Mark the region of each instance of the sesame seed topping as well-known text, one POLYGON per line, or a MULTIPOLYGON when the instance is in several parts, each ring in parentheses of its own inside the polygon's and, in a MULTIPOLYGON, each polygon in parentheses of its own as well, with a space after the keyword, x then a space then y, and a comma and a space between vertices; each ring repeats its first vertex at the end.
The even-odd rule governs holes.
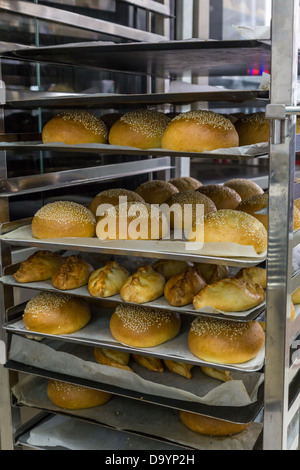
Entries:
POLYGON ((124 328, 127 328, 138 333, 144 333, 150 328, 154 327, 159 328, 164 324, 170 323, 170 322, 174 315, 172 312, 162 310, 158 309, 144 308, 140 306, 129 306, 119 305, 114 312, 120 319, 122 323, 124 328))
POLYGON ((54 309, 59 309, 66 304, 71 300, 72 296, 68 295, 65 295, 57 293, 45 292, 41 292, 28 301, 24 310, 24 314, 31 314, 32 318, 36 318, 41 315, 46 316, 51 314, 54 309))
POLYGON ((94 114, 86 111, 76 110, 71 110, 59 114, 57 117, 61 117, 64 121, 71 120, 75 122, 80 122, 84 127, 86 129, 92 132, 97 135, 103 135, 106 139, 108 134, 107 128, 103 121, 98 117, 94 114))
POLYGON ((243 122, 241 123, 248 122, 260 124, 264 124, 268 123, 269 125, 269 121, 266 117, 264 112, 256 112, 258 113, 254 113, 248 114, 239 119, 238 123, 239 122, 243 122))
POLYGON ((47 204, 41 208, 36 212, 35 217, 42 219, 55 221, 60 224, 61 223, 77 222, 81 224, 92 224, 96 222, 94 215, 84 206, 80 204, 74 202, 68 201, 55 201, 55 202, 47 204))
POLYGON ((191 111, 181 114, 174 118, 172 122, 177 121, 185 120, 186 121, 193 121, 200 125, 210 125, 215 128, 221 128, 227 130, 234 130, 235 128, 231 121, 222 115, 211 111, 202 110, 191 111))
POLYGON ((73 391, 83 392, 89 390, 85 387, 81 386, 77 384, 74 384, 63 382, 56 380, 52 380, 52 385, 57 391, 62 392, 69 393, 73 391))
POLYGON ((245 205, 249 206, 254 205, 261 205, 265 207, 268 205, 268 195, 269 194, 265 193, 263 194, 252 196, 243 200, 239 207, 240 208, 244 207, 245 205))
POLYGON ((145 109, 147 110, 140 110, 126 113, 119 119, 129 125, 131 129, 148 137, 162 136, 167 126, 172 120, 167 116, 162 113, 145 109))
POLYGON ((233 339, 244 334, 248 330, 250 325, 250 324, 254 322, 237 322, 224 320, 212 319, 207 318, 197 317, 192 322, 190 330, 194 333, 199 336, 209 334, 217 337, 221 335, 233 339))

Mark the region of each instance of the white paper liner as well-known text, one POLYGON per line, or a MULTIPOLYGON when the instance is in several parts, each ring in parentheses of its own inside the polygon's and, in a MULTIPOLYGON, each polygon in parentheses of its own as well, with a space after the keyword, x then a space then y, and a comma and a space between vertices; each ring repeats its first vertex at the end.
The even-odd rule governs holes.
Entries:
MULTIPOLYGON (((206 436, 202 436, 186 428, 181 421, 177 410, 161 407, 115 396, 104 405, 91 409, 71 411, 73 415, 90 419, 97 421, 102 424, 107 425, 119 430, 145 433, 159 438, 163 438, 176 443, 197 449, 215 449, 219 448, 231 450, 232 449, 252 449, 261 431, 262 427, 260 423, 251 423, 247 429, 238 435, 220 439, 206 436)), ((55 406, 49 399, 47 395, 47 380, 37 377, 27 377, 16 385, 12 391, 19 403, 56 412, 62 411, 61 409, 55 406)), ((49 439, 49 432, 46 437, 49 439)), ((55 445, 60 445, 57 441, 55 445)))
POLYGON ((248 40, 270 40, 271 36, 271 30, 270 26, 253 26, 255 27, 250 26, 236 25, 232 25, 233 29, 239 33, 242 37, 248 40))

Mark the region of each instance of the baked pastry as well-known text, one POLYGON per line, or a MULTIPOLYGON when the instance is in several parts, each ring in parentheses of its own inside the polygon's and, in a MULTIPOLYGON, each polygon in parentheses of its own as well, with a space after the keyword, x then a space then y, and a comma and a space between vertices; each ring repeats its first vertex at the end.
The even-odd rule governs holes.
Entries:
POLYGON ((202 186, 202 183, 195 178, 191 177, 175 177, 171 179, 170 178, 169 183, 173 184, 180 191, 178 192, 187 191, 192 191, 197 189, 202 186))
POLYGON ((231 376, 230 377, 231 372, 229 371, 222 370, 216 369, 209 367, 201 366, 200 368, 203 373, 212 378, 214 378, 224 382, 232 381, 233 380, 231 376))
POLYGON ((94 347, 94 356, 96 360, 100 364, 131 371, 132 369, 128 366, 130 358, 130 353, 123 351, 115 350, 106 348, 102 348, 94 347))
POLYGON ((185 191, 174 195, 165 202, 169 206, 170 212, 170 229, 183 230, 190 231, 196 221, 200 219, 203 215, 216 211, 216 207, 212 200, 206 196, 196 191, 185 191))
POLYGON ((179 412, 181 420, 185 426, 193 431, 203 435, 218 437, 224 437, 238 434, 248 428, 250 424, 241 424, 225 421, 218 419, 185 411, 181 410, 179 412))
POLYGON ((193 367, 193 364, 191 364, 169 360, 164 359, 164 363, 166 366, 170 371, 175 373, 188 379, 191 379, 192 377, 191 371, 193 367))
POLYGON ((53 404, 61 408, 69 410, 75 410, 93 408, 107 403, 111 398, 111 394, 98 390, 74 384, 58 381, 52 379, 48 381, 47 392, 49 398, 53 404))
POLYGON ((199 293, 206 286, 206 282, 204 278, 200 275, 194 267, 188 267, 183 271, 169 279, 166 283, 164 289, 164 295, 170 305, 174 306, 179 307, 186 305, 191 304, 195 295, 199 293))
POLYGON ((136 354, 132 354, 132 356, 135 362, 136 362, 143 367, 147 368, 149 370, 162 373, 164 370, 163 365, 161 359, 155 357, 138 355, 136 354))
POLYGON ((192 111, 181 114, 173 119, 166 129, 162 138, 162 148, 175 151, 188 152, 200 152, 209 151, 221 148, 237 147, 239 144, 238 134, 234 126, 229 119, 215 112, 202 110, 192 111))
POLYGON ((23 319, 24 325, 26 329, 36 332, 54 335, 70 334, 79 330, 88 324, 91 318, 91 313, 89 305, 84 299, 63 294, 48 292, 40 292, 28 301, 24 310, 23 319))
POLYGON ((108 261, 105 266, 98 269, 93 272, 90 276, 88 282, 88 289, 90 294, 94 297, 107 298, 119 294, 121 288, 125 281, 130 275, 126 268, 123 267, 114 261, 108 261))
POLYGON ((240 195, 233 189, 223 185, 211 184, 213 185, 206 185, 199 188, 195 191, 205 195, 213 201, 215 205, 217 210, 222 209, 234 209, 238 206, 241 201, 240 195))
POLYGON ((72 237, 93 237, 95 234, 96 221, 92 213, 83 205, 69 201, 54 201, 56 202, 49 203, 40 208, 35 214, 32 220, 32 225, 31 225, 33 236, 39 239, 46 239, 72 237))
POLYGON ((165 278, 161 274, 156 271, 155 272, 150 265, 146 265, 139 268, 136 273, 126 279, 122 286, 120 290, 120 295, 122 300, 135 303, 142 304, 156 299, 163 295, 165 284, 165 278))
POLYGON ((111 127, 108 138, 111 145, 134 147, 141 149, 161 148, 161 139, 164 132, 171 119, 163 113, 146 109, 141 109, 143 110, 131 111, 125 114, 111 127))
MULTIPOLYGON (((260 214, 256 212, 260 211, 268 207, 268 203, 269 197, 267 193, 257 196, 253 196, 244 200, 240 203, 236 209, 237 210, 247 213, 253 216, 259 220, 265 227, 268 231, 268 214, 260 214)), ((294 232, 300 228, 300 211, 294 204, 294 227, 293 225, 294 232)))
POLYGON ((99 217, 96 227, 96 234, 99 239, 107 240, 151 240, 162 239, 168 234, 169 230, 168 222, 166 216, 156 207, 150 204, 135 202, 131 202, 126 204, 122 204, 118 206, 112 207, 106 211, 103 215, 99 217))
POLYGON ((267 270, 263 268, 257 267, 249 267, 247 268, 243 268, 236 274, 236 278, 248 283, 252 284, 256 284, 260 285, 263 289, 267 289, 267 270))
POLYGON ((196 270, 205 280, 207 284, 211 284, 216 282, 222 279, 229 277, 229 269, 227 266, 223 265, 216 265, 204 263, 194 263, 194 266, 196 270))
POLYGON ((59 254, 50 251, 44 250, 40 250, 29 256, 28 259, 21 262, 19 267, 13 276, 20 283, 27 283, 31 282, 44 281, 50 279, 55 271, 63 264, 64 260, 59 254))
POLYGON ((192 266, 194 265, 190 262, 183 261, 179 260, 163 260, 163 259, 155 262, 152 266, 153 269, 161 274, 165 279, 167 281, 172 277, 178 274, 187 268, 192 266))
POLYGON ((46 123, 42 131, 42 140, 44 144, 56 142, 61 142, 70 145, 96 143, 107 143, 108 132, 106 126, 102 120, 93 113, 81 110, 74 110, 72 111, 66 111, 59 114, 46 123))
POLYGON ((293 292, 292 296, 292 300, 293 304, 298 305, 300 304, 300 287, 298 288, 293 292))
POLYGON ((188 241, 193 241, 199 237, 197 233, 198 230, 202 231, 204 223, 204 243, 212 242, 214 243, 221 242, 234 243, 240 245, 249 246, 253 246, 257 254, 261 254, 267 249, 268 235, 266 230, 262 223, 249 214, 240 211, 227 209, 223 209, 205 215, 203 219, 196 223, 194 229, 188 237, 188 241))
MULTIPOLYGON (((143 198, 135 192, 126 189, 118 188, 111 189, 105 190, 96 195, 90 203, 88 208, 97 219, 102 213, 100 206, 109 204, 113 206, 117 206, 123 203, 128 202, 144 202, 143 198), (98 216, 97 214, 97 210, 99 207, 98 216), (123 199, 120 198, 127 198, 123 199)), ((109 207, 103 207, 105 212, 109 207)))
POLYGON ((240 178, 236 178, 238 179, 234 179, 224 182, 224 186, 228 187, 236 191, 240 196, 242 200, 243 200, 249 197, 257 195, 264 194, 263 190, 258 184, 251 180, 240 178))
POLYGON ((264 345, 265 339, 265 334, 261 326, 258 321, 240 322, 200 317, 196 317, 192 323, 188 335, 188 345, 192 354, 204 361, 219 364, 240 364, 251 360, 260 352, 264 345))
POLYGON ((144 199, 145 202, 149 204, 156 204, 160 205, 164 203, 173 195, 179 192, 176 186, 173 185, 169 182, 162 180, 150 180, 143 183, 136 188, 135 192, 144 199))
POLYGON ((110 330, 113 337, 119 342, 132 347, 143 348, 154 347, 174 338, 179 333, 181 325, 180 315, 174 312, 157 309, 131 305, 126 305, 120 304, 115 310, 110 321, 110 330))
POLYGON ((236 278, 226 278, 211 284, 209 284, 196 295, 194 296, 193 301, 194 308, 197 310, 209 306, 218 310, 226 312, 237 312, 249 310, 261 304, 265 299, 265 292, 261 286, 249 284, 236 278))
POLYGON ((82 259, 81 255, 73 255, 65 258, 64 262, 54 273, 52 277, 52 283, 54 287, 60 290, 70 290, 75 289, 87 284, 90 276, 94 269, 89 263, 82 259))

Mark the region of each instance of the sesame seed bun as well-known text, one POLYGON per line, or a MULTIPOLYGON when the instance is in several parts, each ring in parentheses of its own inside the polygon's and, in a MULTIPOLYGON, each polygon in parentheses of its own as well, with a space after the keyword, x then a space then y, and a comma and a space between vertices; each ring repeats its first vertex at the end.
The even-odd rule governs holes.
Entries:
POLYGON ((95 143, 107 143, 107 130, 106 126, 102 120, 92 113, 85 111, 75 111, 67 111, 59 114, 46 123, 42 131, 42 140, 44 144, 56 142, 61 142, 69 145, 95 143))
POLYGON ((264 345, 265 339, 265 335, 261 326, 258 321, 242 322, 238 322, 208 318, 196 317, 192 323, 188 335, 188 344, 191 352, 197 357, 205 361, 217 364, 237 364, 244 363, 254 358, 261 350, 264 345))
POLYGON ((135 192, 144 199, 145 202, 151 204, 162 204, 166 202, 173 194, 176 194, 180 191, 174 185, 168 182, 161 180, 151 180, 147 181, 136 188, 135 192))
POLYGON ((237 178, 238 179, 233 179, 228 181, 224 183, 224 186, 228 187, 236 191, 240 196, 242 200, 252 196, 263 194, 264 192, 262 188, 259 185, 252 181, 247 179, 237 178))
POLYGON ((185 426, 193 431, 203 435, 219 437, 224 437, 228 436, 235 435, 245 430, 250 424, 244 424, 234 423, 189 412, 180 410, 179 415, 181 420, 185 426))
POLYGON ((142 197, 137 194, 136 192, 121 188, 115 188, 111 189, 105 190, 96 195, 90 203, 88 208, 96 218, 97 216, 97 208, 103 204, 110 204, 117 207, 121 202, 120 198, 127 198, 127 202, 131 202, 135 201, 140 202, 145 202, 142 197))
POLYGON ((180 315, 175 312, 130 305, 119 305, 115 310, 110 321, 110 330, 113 337, 119 342, 132 347, 143 348, 153 347, 172 339, 179 333, 181 325, 180 315))
POLYGON ((48 383, 47 390, 48 397, 54 405, 64 409, 72 410, 92 408, 105 404, 111 399, 111 394, 102 391, 89 388, 74 384, 59 381, 50 379, 48 383))
POLYGON ((95 234, 96 221, 93 215, 85 206, 69 201, 55 201, 55 202, 47 204, 37 211, 33 218, 31 228, 34 237, 40 239, 60 238, 71 237, 93 237, 95 234))
POLYGON ((234 126, 229 119, 219 114, 209 111, 200 110, 183 113, 173 119, 166 129, 162 138, 162 148, 175 151, 196 152, 200 152, 209 151, 221 148, 237 147, 239 144, 238 134, 234 126))
POLYGON ((211 184, 213 185, 206 185, 199 188, 196 191, 207 196, 213 201, 215 205, 217 210, 222 209, 235 209, 241 201, 241 198, 237 192, 231 188, 227 187, 223 185, 217 185, 211 184))
POLYGON ((203 185, 202 184, 202 183, 196 179, 192 177, 175 177, 171 179, 170 178, 169 183, 173 184, 180 192, 185 191, 190 191, 195 190, 203 185))

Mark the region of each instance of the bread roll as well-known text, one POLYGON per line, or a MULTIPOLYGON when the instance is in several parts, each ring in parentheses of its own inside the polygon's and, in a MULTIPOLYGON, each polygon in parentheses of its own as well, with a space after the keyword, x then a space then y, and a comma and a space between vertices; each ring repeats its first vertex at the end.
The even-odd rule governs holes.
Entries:
POLYGON ((292 300, 293 304, 298 305, 300 304, 300 287, 296 289, 297 290, 293 292, 292 296, 292 300))
POLYGON ((241 201, 241 198, 237 192, 231 188, 223 185, 217 185, 211 184, 213 185, 209 185, 203 186, 197 189, 197 192, 203 194, 209 198, 213 201, 215 205, 217 210, 222 209, 234 209, 238 206, 241 201))
POLYGON ((231 376, 230 375, 231 372, 229 371, 220 370, 208 367, 201 366, 200 368, 203 373, 210 377, 221 381, 224 382, 232 381, 233 380, 231 376))
POLYGON ((243 268, 236 274, 236 278, 248 283, 252 284, 256 284, 260 285, 263 289, 267 289, 267 270, 263 268, 257 267, 250 267, 248 268, 243 268))
POLYGON ((125 189, 119 188, 111 189, 105 190, 96 195, 90 203, 88 208, 97 219, 101 215, 100 210, 101 205, 111 204, 113 206, 117 206, 123 202, 145 202, 142 197, 137 194, 136 192, 125 189), (97 210, 99 207, 99 213, 97 217, 97 210), (119 198, 127 198, 127 201, 119 198))
POLYGON ((200 110, 196 111, 191 111, 181 114, 173 119, 166 129, 162 138, 162 148, 175 151, 188 152, 200 152, 209 151, 221 148, 238 147, 239 141, 237 132, 230 120, 219 114, 209 111, 200 110))
POLYGON ((47 393, 49 398, 53 404, 61 408, 69 410, 75 410, 93 408, 107 403, 111 398, 111 394, 102 391, 89 388, 74 384, 59 381, 50 379, 48 383, 47 388, 47 393))
POLYGON ((87 284, 90 276, 94 269, 93 266, 88 263, 79 255, 73 255, 65 258, 64 262, 54 273, 52 277, 52 283, 55 288, 62 290, 70 290, 75 289, 87 284))
POLYGON ((178 274, 184 270, 185 269, 192 266, 193 264, 189 262, 178 260, 157 260, 152 266, 153 269, 161 274, 165 279, 167 281, 172 277, 178 274))
POLYGON ((90 276, 88 283, 88 289, 90 294, 94 297, 105 298, 113 296, 119 294, 121 288, 125 281, 130 275, 126 268, 123 267, 114 261, 108 261, 105 266, 98 269, 93 272, 90 276))
POLYGON ((243 200, 249 197, 257 195, 264 194, 263 190, 258 184, 253 181, 247 179, 237 178, 238 179, 233 179, 228 181, 224 183, 224 186, 228 187, 234 190, 238 193, 242 200, 243 200))
POLYGON ((226 312, 237 312, 249 310, 261 304, 265 299, 265 292, 261 286, 249 284, 238 279, 232 278, 227 278, 208 285, 193 297, 193 305, 196 310, 209 306, 218 310, 226 312))
POLYGON ((194 266, 197 271, 205 280, 207 284, 211 284, 225 278, 229 277, 229 269, 227 266, 219 265, 215 265, 204 263, 195 263, 194 266))
POLYGON ((139 306, 125 305, 120 304, 115 310, 110 321, 110 330, 113 337, 119 342, 132 347, 143 348, 154 347, 172 339, 179 333, 181 325, 180 317, 176 312, 166 311, 159 309, 148 308, 139 306))
POLYGON ((101 364, 130 371, 133 370, 128 366, 130 358, 130 353, 123 351, 115 350, 106 348, 102 348, 94 347, 94 355, 97 362, 101 364))
POLYGON ((150 204, 135 202, 112 207, 106 211, 103 215, 99 217, 96 227, 96 234, 99 239, 118 240, 151 240, 162 239, 168 234, 169 230, 168 222, 166 216, 156 207, 150 204))
POLYGON ((180 410, 180 418, 185 426, 193 431, 203 435, 218 437, 224 437, 228 436, 235 435, 243 431, 249 427, 249 424, 241 424, 224 421, 218 419, 205 416, 185 411, 180 410))
POLYGON ((156 111, 152 111, 144 108, 143 110, 131 111, 125 114, 111 127, 108 138, 111 145, 134 147, 141 149, 161 148, 161 139, 164 132, 171 119, 164 114, 156 111))
POLYGON ((93 237, 95 234, 96 221, 92 213, 85 206, 69 201, 54 201, 56 202, 49 203, 40 208, 35 214, 33 218, 31 228, 34 237, 40 239, 46 239, 72 237, 93 237))
POLYGON ((190 364, 169 360, 164 359, 164 363, 168 369, 172 372, 184 377, 188 379, 192 379, 192 375, 191 371, 193 367, 193 364, 190 364))
POLYGON ((23 320, 25 328, 32 331, 46 334, 57 335, 70 334, 83 328, 91 320, 91 312, 88 304, 84 299, 63 294, 47 292, 41 292, 28 301, 25 308, 23 316, 23 320))
POLYGON ((191 177, 175 177, 171 179, 170 178, 169 183, 173 184, 180 191, 178 192, 187 191, 192 191, 197 189, 202 186, 202 183, 195 178, 191 177))
POLYGON ((170 207, 170 228, 177 230, 190 230, 198 219, 204 214, 216 211, 216 207, 212 200, 196 191, 185 191, 174 195, 165 202, 170 207))
POLYGON ((253 246, 257 254, 263 253, 267 248, 268 235, 264 225, 254 217, 246 213, 235 210, 224 209, 214 212, 212 212, 204 216, 203 221, 199 221, 195 226, 193 230, 188 237, 188 241, 200 240, 197 234, 197 230, 202 230, 201 226, 204 222, 204 243, 212 242, 215 243, 222 242, 233 243, 246 246, 253 246))
POLYGON ((188 344, 191 352, 197 357, 205 361, 217 364, 239 364, 247 362, 256 357, 263 347, 265 340, 265 335, 261 326, 258 321, 239 322, 200 317, 196 317, 192 323, 188 335, 188 344))
POLYGON ((106 143, 108 134, 107 129, 103 121, 94 114, 86 111, 74 110, 76 111, 67 111, 59 114, 46 123, 42 131, 42 140, 44 144, 56 142, 61 142, 70 145, 96 143, 106 143))
POLYGON ((149 370, 156 372, 160 372, 160 373, 164 372, 163 364, 162 363, 161 359, 155 357, 138 355, 136 354, 132 354, 132 356, 135 362, 136 362, 143 367, 147 368, 149 370))
POLYGON ((154 300, 162 296, 164 291, 165 283, 165 278, 161 274, 154 270, 150 265, 146 265, 139 268, 136 273, 126 279, 122 286, 120 290, 120 295, 123 300, 129 302, 141 304, 154 300))
POLYGON ((27 283, 31 282, 44 281, 50 279, 55 271, 64 263, 64 259, 58 254, 50 251, 44 250, 39 250, 33 254, 26 260, 21 262, 19 267, 14 274, 14 278, 20 283, 27 283))
MULTIPOLYGON (((268 203, 269 197, 267 193, 257 196, 253 196, 244 200, 240 203, 236 209, 240 211, 245 212, 253 216, 262 223, 268 231, 268 214, 258 214, 257 212, 263 209, 268 208, 268 203)), ((300 228, 300 211, 294 204, 294 232, 300 228)))
POLYGON ((174 194, 178 193, 179 191, 177 187, 168 182, 161 180, 150 180, 144 183, 143 183, 136 188, 136 193, 144 199, 146 203, 151 204, 156 204, 160 205, 164 203, 174 194))
POLYGON ((192 303, 194 296, 200 292, 206 286, 206 282, 204 278, 198 273, 194 267, 189 267, 185 269, 185 270, 168 280, 164 288, 164 295, 170 305, 178 307, 184 306, 192 303))

